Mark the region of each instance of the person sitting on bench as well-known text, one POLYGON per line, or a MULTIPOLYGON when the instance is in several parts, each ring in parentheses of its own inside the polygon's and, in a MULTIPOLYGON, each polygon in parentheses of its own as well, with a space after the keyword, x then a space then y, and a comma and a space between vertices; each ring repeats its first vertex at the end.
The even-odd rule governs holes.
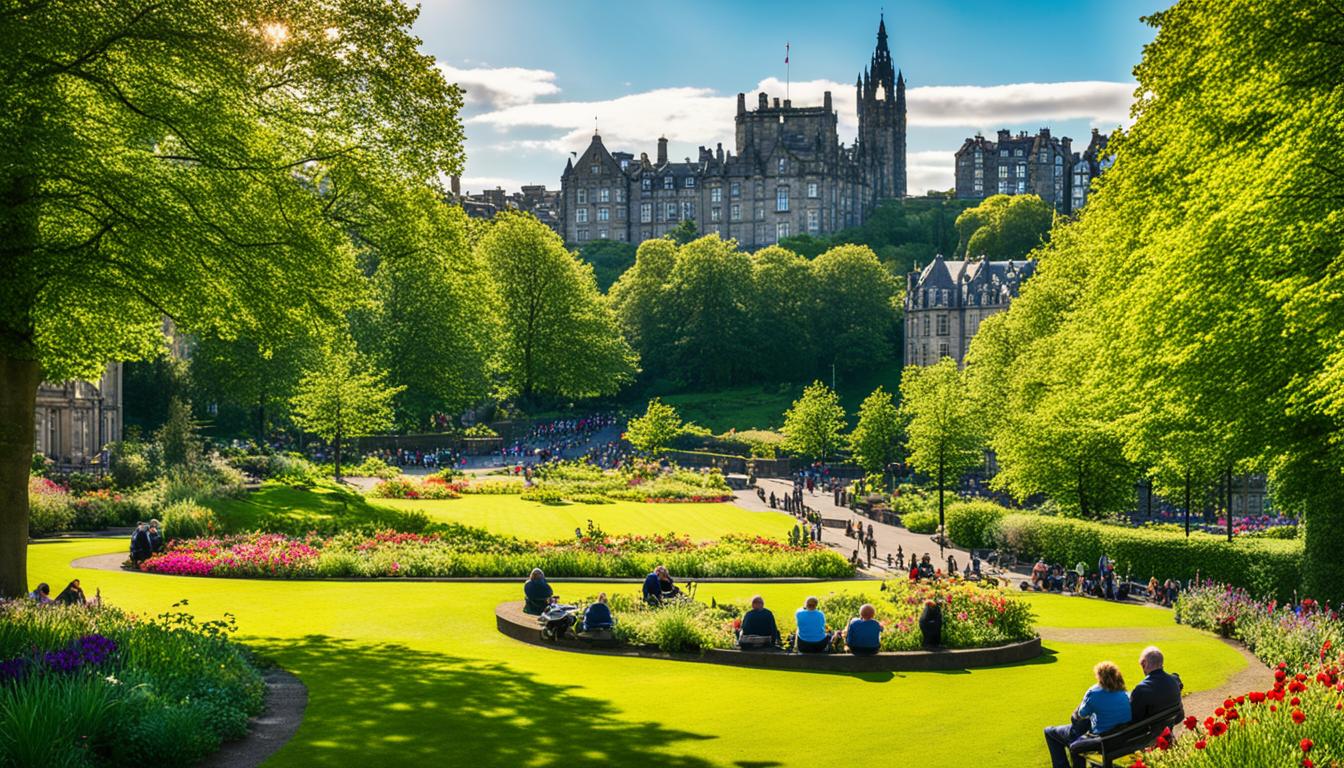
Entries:
POLYGON ((751 599, 751 609, 744 614, 741 621, 738 639, 739 647, 745 649, 772 647, 780 644, 781 638, 773 613, 764 607, 764 598, 758 595, 751 599))
POLYGON ((860 607, 859 616, 851 619, 846 629, 845 636, 846 644, 851 653, 858 655, 872 655, 878 653, 880 646, 881 625, 875 619, 875 607, 870 604, 865 604, 860 607))
POLYGON ((1130 702, 1120 670, 1112 661, 1102 661, 1093 668, 1098 683, 1086 691, 1082 701, 1071 717, 1071 724, 1048 727, 1044 732, 1053 768, 1070 768, 1069 757, 1071 753, 1073 768, 1086 768, 1085 753, 1095 751, 1100 747, 1100 736, 1129 722, 1131 717, 1130 702))
POLYGON ((532 615, 541 615, 550 603, 554 593, 552 589, 545 579, 543 571, 539 568, 534 568, 524 586, 525 599, 523 609, 524 613, 532 615))
POLYGON ((1149 646, 1142 651, 1139 660, 1139 664, 1145 675, 1144 679, 1136 685, 1130 695, 1131 721, 1138 722, 1180 705, 1183 685, 1179 675, 1167 673, 1164 668, 1164 656, 1157 646, 1149 646))
POLYGON ((588 606, 585 611, 580 631, 589 632, 600 630, 610 630, 615 624, 608 603, 607 593, 603 592, 598 594, 596 601, 588 606))
POLYGON ((818 609, 818 598, 811 596, 806 599, 804 607, 798 609, 795 615, 797 630, 797 648, 800 653, 825 653, 829 652, 832 637, 830 633, 825 630, 826 622, 824 613, 818 609))

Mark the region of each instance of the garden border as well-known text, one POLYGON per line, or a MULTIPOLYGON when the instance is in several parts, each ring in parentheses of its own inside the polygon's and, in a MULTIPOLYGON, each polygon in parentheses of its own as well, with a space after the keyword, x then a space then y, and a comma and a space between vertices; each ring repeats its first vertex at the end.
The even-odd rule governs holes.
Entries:
POLYGON ((267 670, 262 674, 266 685, 265 708, 261 714, 250 719, 248 733, 240 740, 225 742, 218 751, 203 760, 199 768, 258 768, 290 741, 303 722, 308 700, 308 689, 298 677, 284 669, 276 667, 267 670))
POLYGON ((824 654, 806 654, 777 651, 743 651, 735 649, 706 649, 700 654, 671 654, 650 646, 599 647, 576 639, 544 640, 535 616, 522 613, 523 601, 508 601, 496 606, 497 631, 511 638, 534 645, 571 652, 697 662, 780 670, 862 673, 959 670, 1028 662, 1043 654, 1040 636, 1028 640, 984 648, 889 652, 863 656, 846 653, 824 654))

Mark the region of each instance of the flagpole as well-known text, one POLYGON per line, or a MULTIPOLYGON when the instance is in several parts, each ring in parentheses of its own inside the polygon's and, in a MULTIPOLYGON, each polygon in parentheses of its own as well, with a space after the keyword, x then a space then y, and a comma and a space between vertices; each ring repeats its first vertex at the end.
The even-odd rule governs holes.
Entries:
POLYGON ((786 65, 786 100, 790 100, 790 89, 791 85, 790 68, 790 43, 786 42, 786 57, 785 61, 786 65))

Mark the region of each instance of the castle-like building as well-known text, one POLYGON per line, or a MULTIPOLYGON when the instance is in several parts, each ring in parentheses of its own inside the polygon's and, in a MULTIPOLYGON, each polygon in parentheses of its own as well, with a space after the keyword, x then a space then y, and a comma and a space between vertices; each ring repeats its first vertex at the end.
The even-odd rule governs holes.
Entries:
POLYGON ((904 75, 893 67, 884 23, 881 19, 871 64, 857 79, 859 136, 850 148, 839 141, 831 93, 826 91, 821 106, 804 107, 759 93, 755 108, 748 111, 746 95, 738 93, 735 123, 736 152, 700 147, 696 160, 669 161, 665 137, 658 140, 656 158, 606 149, 598 132, 581 155, 567 162, 561 181, 560 213, 565 241, 579 245, 599 238, 635 243, 662 236, 685 220, 694 221, 699 232, 736 239, 743 248, 756 249, 796 234, 824 234, 859 225, 880 200, 906 196, 906 108, 904 75))
POLYGON ((904 365, 930 365, 950 356, 961 366, 971 341, 984 318, 1006 309, 1019 292, 1022 284, 1035 272, 1035 260, 989 261, 986 256, 962 261, 947 261, 939 254, 925 268, 908 273, 905 300, 905 344, 904 365))
POLYGON ((1053 137, 1049 128, 1041 128, 1035 136, 1022 131, 1015 135, 1007 130, 999 130, 995 141, 978 134, 965 140, 955 154, 955 196, 959 199, 980 200, 996 194, 1035 194, 1061 213, 1071 213, 1083 208, 1092 180, 1110 165, 1110 157, 1105 153, 1108 136, 1093 128, 1090 143, 1081 155, 1072 151, 1072 140, 1067 137, 1053 137))

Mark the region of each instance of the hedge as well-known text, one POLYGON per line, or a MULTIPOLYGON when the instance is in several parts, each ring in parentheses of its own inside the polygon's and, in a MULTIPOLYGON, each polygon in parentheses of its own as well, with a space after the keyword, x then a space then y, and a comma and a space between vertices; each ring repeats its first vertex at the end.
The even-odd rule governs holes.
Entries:
POLYGON ((1201 533, 1192 534, 1188 540, 1182 533, 1123 527, 1076 519, 1024 514, 1007 514, 998 522, 994 538, 996 545, 1025 557, 1038 558, 1070 567, 1081 560, 1093 569, 1103 552, 1114 561, 1118 572, 1142 581, 1151 577, 1190 580, 1196 576, 1242 587, 1259 596, 1289 599, 1300 584, 1303 547, 1300 540, 1251 539, 1240 537, 1230 544, 1220 537, 1201 533))
POLYGON ((969 549, 987 549, 995 546, 995 538, 1000 522, 1011 510, 992 502, 980 500, 981 501, 959 501, 947 506, 945 510, 947 536, 959 545, 969 549))
POLYGON ((938 516, 936 512, 919 511, 906 514, 901 516, 901 522, 911 533, 926 534, 932 534, 937 531, 938 521, 938 516))

